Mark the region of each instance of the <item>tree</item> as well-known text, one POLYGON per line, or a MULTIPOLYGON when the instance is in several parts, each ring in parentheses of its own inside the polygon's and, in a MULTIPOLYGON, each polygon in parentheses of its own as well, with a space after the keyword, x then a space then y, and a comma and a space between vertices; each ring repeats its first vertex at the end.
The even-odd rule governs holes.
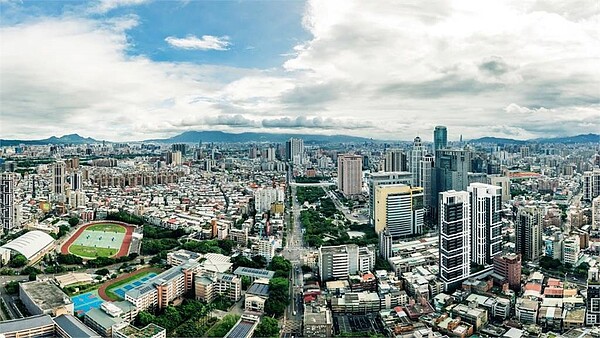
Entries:
POLYGON ((279 328, 278 321, 275 319, 270 317, 264 316, 261 320, 254 333, 254 337, 279 337, 279 328))
POLYGON ((24 255, 20 254, 18 254, 10 260, 9 265, 10 266, 14 268, 19 268, 25 266, 27 263, 27 259, 24 255))
POLYGON ((206 334, 206 336, 211 337, 224 337, 235 324, 238 321, 239 317, 238 315, 232 315, 230 314, 225 316, 222 320, 213 326, 206 334))
POLYGON ((18 293, 19 289, 19 282, 15 281, 11 281, 7 283, 5 287, 7 293, 13 295, 18 293))
POLYGON ((265 304, 265 312, 269 315, 278 317, 282 315, 290 301, 289 290, 289 281, 287 278, 273 277, 269 282, 269 297, 265 304))
POLYGON ((268 269, 274 271, 283 271, 286 275, 290 273, 292 269, 292 265, 290 261, 281 256, 275 256, 277 257, 273 257, 268 269))
POLYGON ((73 227, 79 224, 79 218, 77 217, 72 217, 68 219, 68 222, 71 227, 73 227))
POLYGON ((259 268, 265 268, 267 265, 267 261, 265 257, 261 255, 257 255, 252 257, 252 261, 256 263, 259 268))
POLYGON ((249 277, 247 276, 242 276, 241 280, 242 284, 242 290, 247 290, 250 285, 251 285, 251 281, 249 277))
POLYGON ((28 277, 29 281, 35 281, 37 278, 37 274, 33 273, 30 273, 28 277))
POLYGON ((96 269, 95 274, 99 275, 104 276, 108 275, 110 273, 108 269, 104 268, 98 270, 97 271, 96 269))
POLYGON ((61 254, 57 256, 57 262, 60 264, 70 265, 81 264, 83 263, 83 259, 81 257, 71 254, 61 254))

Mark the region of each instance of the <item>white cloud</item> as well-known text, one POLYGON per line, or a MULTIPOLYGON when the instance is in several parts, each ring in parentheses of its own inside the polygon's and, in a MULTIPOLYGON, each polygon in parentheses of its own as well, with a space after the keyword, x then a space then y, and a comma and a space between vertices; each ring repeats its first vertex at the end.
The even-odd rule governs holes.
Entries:
POLYGON ((192 35, 189 35, 184 38, 178 38, 170 36, 164 39, 166 42, 173 47, 182 49, 195 50, 214 50, 223 51, 228 50, 231 44, 229 41, 229 37, 225 36, 220 37, 208 35, 204 35, 200 38, 192 35))
POLYGON ((101 0, 95 4, 91 8, 92 12, 101 13, 106 13, 114 9, 121 7, 135 6, 149 2, 149 0, 101 0))
MULTIPOLYGON (((394 1, 328 0, 309 0, 303 22, 313 37, 296 45, 280 68, 258 70, 183 63, 155 62, 144 56, 130 57, 125 51, 136 41, 129 41, 126 32, 140 20, 134 16, 112 19, 47 18, 0 28, 0 95, 3 135, 30 138, 49 136, 59 130, 114 140, 143 139, 168 136, 184 130, 197 129, 302 131, 331 132, 341 128, 346 133, 376 138, 411 140, 416 134, 429 141, 435 124, 447 125, 450 139, 489 136, 527 138, 570 135, 600 131, 600 94, 597 87, 600 74, 600 8, 580 3, 588 0, 566 3, 527 0, 496 2, 455 1, 400 3, 394 1)), ((164 40, 177 49, 226 50, 231 46, 228 38, 210 36, 170 37, 164 40)))

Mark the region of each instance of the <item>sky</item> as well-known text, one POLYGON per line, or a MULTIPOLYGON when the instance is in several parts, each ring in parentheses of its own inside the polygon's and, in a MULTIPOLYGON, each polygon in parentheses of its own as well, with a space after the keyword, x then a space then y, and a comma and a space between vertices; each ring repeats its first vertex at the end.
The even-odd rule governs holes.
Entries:
POLYGON ((523 0, 505 1, 402 1, 324 0, 233 1, 221 0, 158 1, 144 0, 57 1, 24 1, 0 0, 0 138, 37 139, 74 133, 98 139, 129 141, 168 137, 190 130, 218 130, 236 133, 250 131, 281 133, 342 134, 389 140, 412 140, 416 135, 430 142, 435 125, 447 125, 449 140, 468 139, 489 136, 523 139, 564 136, 600 132, 600 3, 596 0, 548 1, 523 0))

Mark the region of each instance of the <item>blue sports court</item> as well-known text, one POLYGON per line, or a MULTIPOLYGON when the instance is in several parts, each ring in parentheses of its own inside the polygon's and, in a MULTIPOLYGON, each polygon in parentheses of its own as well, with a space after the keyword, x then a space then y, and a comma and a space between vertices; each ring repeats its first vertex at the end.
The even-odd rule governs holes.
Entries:
POLYGON ((104 301, 99 297, 97 291, 96 290, 85 293, 71 297, 74 305, 74 310, 77 315, 82 315, 86 312, 93 308, 99 308, 104 301))
POLYGON ((128 291, 145 283, 158 274, 151 272, 142 277, 131 281, 126 284, 121 285, 117 288, 109 290, 114 293, 120 297, 124 299, 125 297, 125 293, 128 291))

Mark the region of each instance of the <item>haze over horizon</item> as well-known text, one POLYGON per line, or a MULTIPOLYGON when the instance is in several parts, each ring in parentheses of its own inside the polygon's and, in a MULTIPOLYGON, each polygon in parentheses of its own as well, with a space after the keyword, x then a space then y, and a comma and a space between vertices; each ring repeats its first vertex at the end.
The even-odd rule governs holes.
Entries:
POLYGON ((126 141, 165 138, 190 130, 216 130, 235 133, 248 132, 351 135, 377 139, 409 140, 418 135, 430 142, 434 126, 447 125, 450 139, 471 139, 486 136, 526 139, 596 133, 600 130, 600 8, 596 2, 583 0, 557 4, 551 1, 507 1, 491 3, 465 1, 401 4, 395 2, 333 1, 182 1, 110 0, 83 2, 2 0, 0 4, 0 139, 38 139, 75 133, 85 137, 115 141, 126 141))

